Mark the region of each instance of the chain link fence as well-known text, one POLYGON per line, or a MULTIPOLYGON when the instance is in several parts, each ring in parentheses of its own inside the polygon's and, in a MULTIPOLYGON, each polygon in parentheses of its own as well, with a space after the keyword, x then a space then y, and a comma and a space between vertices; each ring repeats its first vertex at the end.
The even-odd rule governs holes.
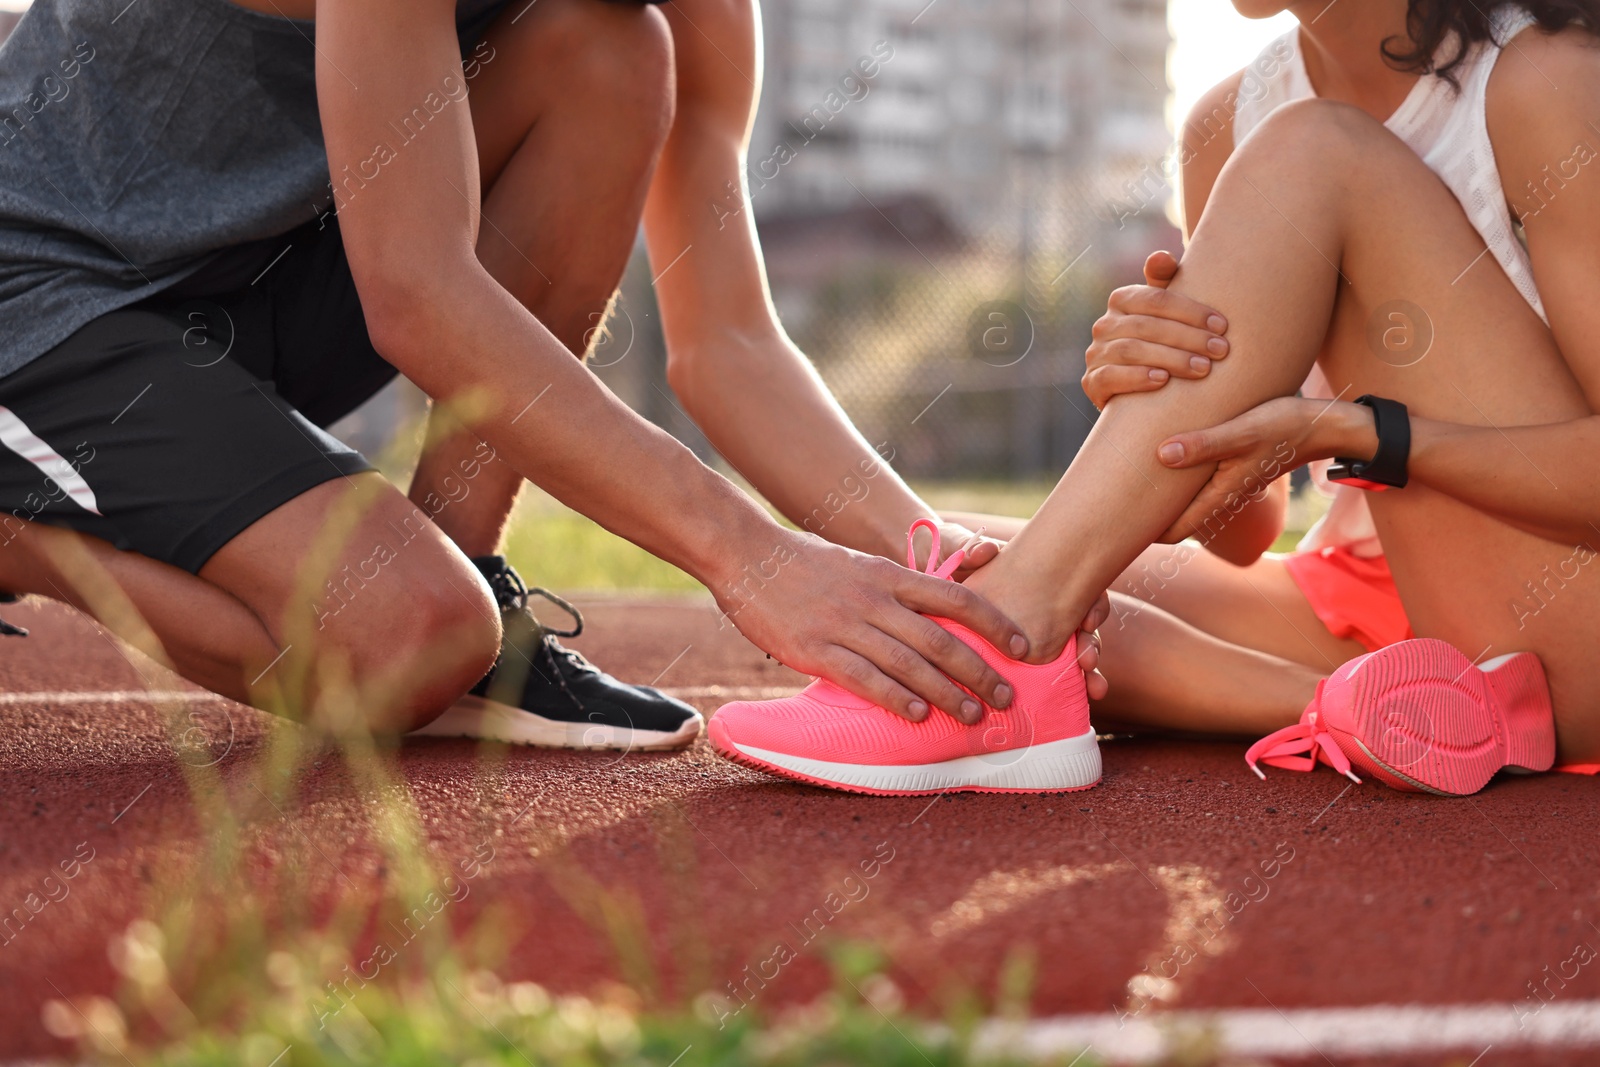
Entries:
MULTIPOLYGON (((1178 249, 1180 238, 1164 214, 1165 195, 1140 195, 1140 172, 1126 167, 1123 173, 1049 171, 997 193, 1015 224, 975 238, 958 234, 920 197, 861 204, 860 210, 758 219, 775 297, 786 327, 869 442, 892 446, 897 469, 910 476, 948 478, 1020 478, 1059 473, 1071 461, 1097 414, 1079 387, 1092 323, 1103 313, 1110 288, 1139 279, 1143 257, 1156 248, 1178 249)), ((665 356, 643 256, 632 265, 609 335, 594 354, 595 371, 637 409, 709 458, 713 454, 665 385, 665 356)))

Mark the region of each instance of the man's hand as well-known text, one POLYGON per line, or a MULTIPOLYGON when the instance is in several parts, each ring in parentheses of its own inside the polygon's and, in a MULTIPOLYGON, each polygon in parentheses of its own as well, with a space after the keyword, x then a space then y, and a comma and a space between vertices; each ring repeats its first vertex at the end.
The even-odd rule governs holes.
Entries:
MULTIPOLYGON (((954 574, 960 582, 998 555, 1001 543, 1007 541, 1024 522, 1019 519, 970 513, 948 513, 940 524, 941 546, 953 546, 951 551, 967 545, 973 536, 970 527, 976 525, 985 532, 954 574)), ((1085 672, 1089 695, 1092 700, 1103 699, 1109 690, 1108 682, 1098 670, 1100 648, 1097 630, 1110 615, 1109 595, 1103 594, 1080 625, 1077 635, 1078 663, 1085 672)))
POLYGON ((1026 655, 1028 644, 1019 627, 989 603, 959 583, 922 574, 890 561, 829 544, 814 536, 784 530, 783 537, 761 561, 734 571, 731 564, 723 580, 711 585, 720 607, 746 637, 792 669, 829 678, 853 693, 917 722, 926 717, 932 705, 969 724, 981 718, 984 702, 997 709, 1010 705, 1013 689, 969 647, 925 616, 945 617, 960 622, 1015 659, 1026 655))
POLYGON ((1108 593, 1102 593, 1080 626, 1076 636, 1077 644, 1077 661, 1084 673, 1089 700, 1096 701, 1103 699, 1109 691, 1109 682, 1099 671, 1100 643, 1098 628, 1106 622, 1111 612, 1108 593))
POLYGON ((1163 465, 1177 469, 1216 464, 1211 480, 1161 539, 1171 544, 1199 531, 1208 517, 1235 515, 1247 501, 1258 498, 1275 479, 1304 463, 1336 456, 1371 457, 1378 447, 1371 410, 1353 403, 1286 397, 1268 401, 1219 426, 1171 436, 1158 447, 1158 456, 1163 465))
POLYGON ((1102 408, 1112 397, 1124 393, 1150 391, 1160 388, 1172 377, 1195 379, 1207 376, 1212 361, 1227 356, 1226 318, 1206 306, 1166 289, 1178 272, 1178 260, 1166 251, 1152 253, 1144 265, 1145 284, 1120 287, 1110 295, 1107 312, 1094 325, 1081 386, 1096 408, 1102 408))
MULTIPOLYGON (((969 526, 960 522, 938 519, 939 527, 941 558, 938 562, 942 564, 959 550, 966 549, 966 554, 953 576, 956 581, 964 581, 979 569, 996 558, 1004 538, 991 538, 986 530, 975 531, 969 526)), ((927 570, 927 545, 918 545, 917 569, 927 570)))

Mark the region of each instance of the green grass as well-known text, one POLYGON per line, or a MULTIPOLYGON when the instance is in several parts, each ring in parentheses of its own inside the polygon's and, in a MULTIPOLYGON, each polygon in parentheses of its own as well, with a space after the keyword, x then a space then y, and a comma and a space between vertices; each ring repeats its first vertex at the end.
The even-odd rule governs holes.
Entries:
POLYGON ((633 590, 667 593, 704 592, 704 587, 688 574, 614 534, 531 486, 525 490, 507 532, 505 553, 528 583, 562 591, 633 590))
MULTIPOLYGON (((637 591, 659 593, 703 593, 704 587, 689 575, 610 532, 530 485, 525 491, 508 530, 506 554, 529 583, 563 591, 637 591)), ((915 481, 913 486, 921 496, 937 509, 1021 516, 1032 515, 1054 487, 1053 480, 1043 479, 1017 482, 989 481, 915 481)), ((1291 509, 1291 526, 1274 546, 1274 551, 1288 551, 1327 504, 1300 493, 1291 509)))
POLYGON ((1096 1057, 1067 1055, 1025 1061, 979 1049, 976 1011, 959 1012, 937 1026, 902 1011, 898 992, 880 972, 859 964, 876 958, 869 950, 849 946, 836 954, 834 991, 809 1004, 762 1015, 755 1007, 724 1020, 704 1007, 643 1011, 620 986, 604 998, 552 994, 533 982, 504 982, 489 970, 468 970, 449 957, 399 980, 371 982, 347 998, 335 1000, 311 976, 310 960, 327 962, 326 953, 309 941, 298 954, 276 948, 258 963, 262 977, 253 997, 237 1005, 233 1018, 193 1026, 167 982, 158 927, 137 922, 121 941, 120 958, 135 955, 122 1007, 106 999, 47 1009, 48 1022, 65 1034, 80 1035, 82 1063, 99 1067, 433 1067, 449 1064, 470 1067, 881 1067, 1019 1067, 1022 1062, 1096 1067, 1096 1057), (129 1035, 156 1022, 173 1031, 153 1040, 129 1035))
POLYGON ((943 511, 961 511, 1024 517, 1032 515, 1042 504, 1056 484, 1054 477, 1018 481, 980 480, 945 481, 941 480, 916 480, 911 483, 914 490, 934 508, 943 511))

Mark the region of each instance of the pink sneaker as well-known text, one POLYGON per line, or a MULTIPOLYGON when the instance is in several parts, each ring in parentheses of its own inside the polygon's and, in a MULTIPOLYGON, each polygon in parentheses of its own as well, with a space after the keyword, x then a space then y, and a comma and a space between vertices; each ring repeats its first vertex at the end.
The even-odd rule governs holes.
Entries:
POLYGON ((1512 653, 1475 665, 1449 643, 1433 639, 1411 639, 1350 660, 1322 682, 1299 723, 1270 734, 1248 749, 1246 763, 1263 779, 1257 761, 1285 769, 1310 771, 1320 758, 1356 782, 1352 764, 1396 789, 1460 796, 1478 792, 1497 771, 1510 767, 1542 772, 1551 768, 1555 754, 1553 710, 1541 663, 1533 653, 1512 653))
MULTIPOLYGON (((1031 792, 1080 790, 1096 785, 1102 774, 1096 735, 1091 725, 1083 672, 1076 662, 1075 636, 1052 664, 1032 665, 1010 659, 970 630, 948 619, 933 620, 962 640, 1005 677, 1016 695, 1005 710, 987 709, 979 722, 968 727, 935 708, 921 723, 913 723, 820 678, 791 698, 726 704, 709 719, 708 736, 715 750, 731 760, 786 777, 853 792, 881 795, 935 794, 950 791, 1031 792)), ((965 554, 958 551, 938 570, 938 532, 928 520, 918 520, 907 539, 923 524, 934 530, 928 572, 948 579, 965 554)), ((910 566, 916 568, 914 553, 908 553, 910 566)))

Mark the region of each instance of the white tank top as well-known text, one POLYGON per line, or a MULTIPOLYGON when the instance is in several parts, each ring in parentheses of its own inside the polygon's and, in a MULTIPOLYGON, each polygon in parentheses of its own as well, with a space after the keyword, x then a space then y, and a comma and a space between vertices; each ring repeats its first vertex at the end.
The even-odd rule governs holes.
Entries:
MULTIPOLYGON (((1523 239, 1506 202, 1487 128, 1485 100, 1487 84, 1495 62, 1505 44, 1536 20, 1515 4, 1498 7, 1491 18, 1492 39, 1473 45, 1453 71, 1460 90, 1436 75, 1423 75, 1384 125, 1406 143, 1455 195, 1487 249, 1534 311, 1547 322, 1523 239)), ((1253 133, 1271 111, 1288 102, 1317 96, 1305 68, 1298 25, 1271 43, 1252 67, 1238 94, 1233 123, 1235 148, 1253 133)), ((1318 486, 1335 494, 1329 513, 1310 530, 1299 546, 1302 551, 1344 546, 1362 557, 1382 554, 1362 490, 1327 485, 1326 462, 1311 465, 1318 486)), ((1319 368, 1314 368, 1302 391, 1305 395, 1331 398, 1333 394, 1319 368)), ((1455 46, 1447 41, 1443 48, 1448 55, 1455 46)))

